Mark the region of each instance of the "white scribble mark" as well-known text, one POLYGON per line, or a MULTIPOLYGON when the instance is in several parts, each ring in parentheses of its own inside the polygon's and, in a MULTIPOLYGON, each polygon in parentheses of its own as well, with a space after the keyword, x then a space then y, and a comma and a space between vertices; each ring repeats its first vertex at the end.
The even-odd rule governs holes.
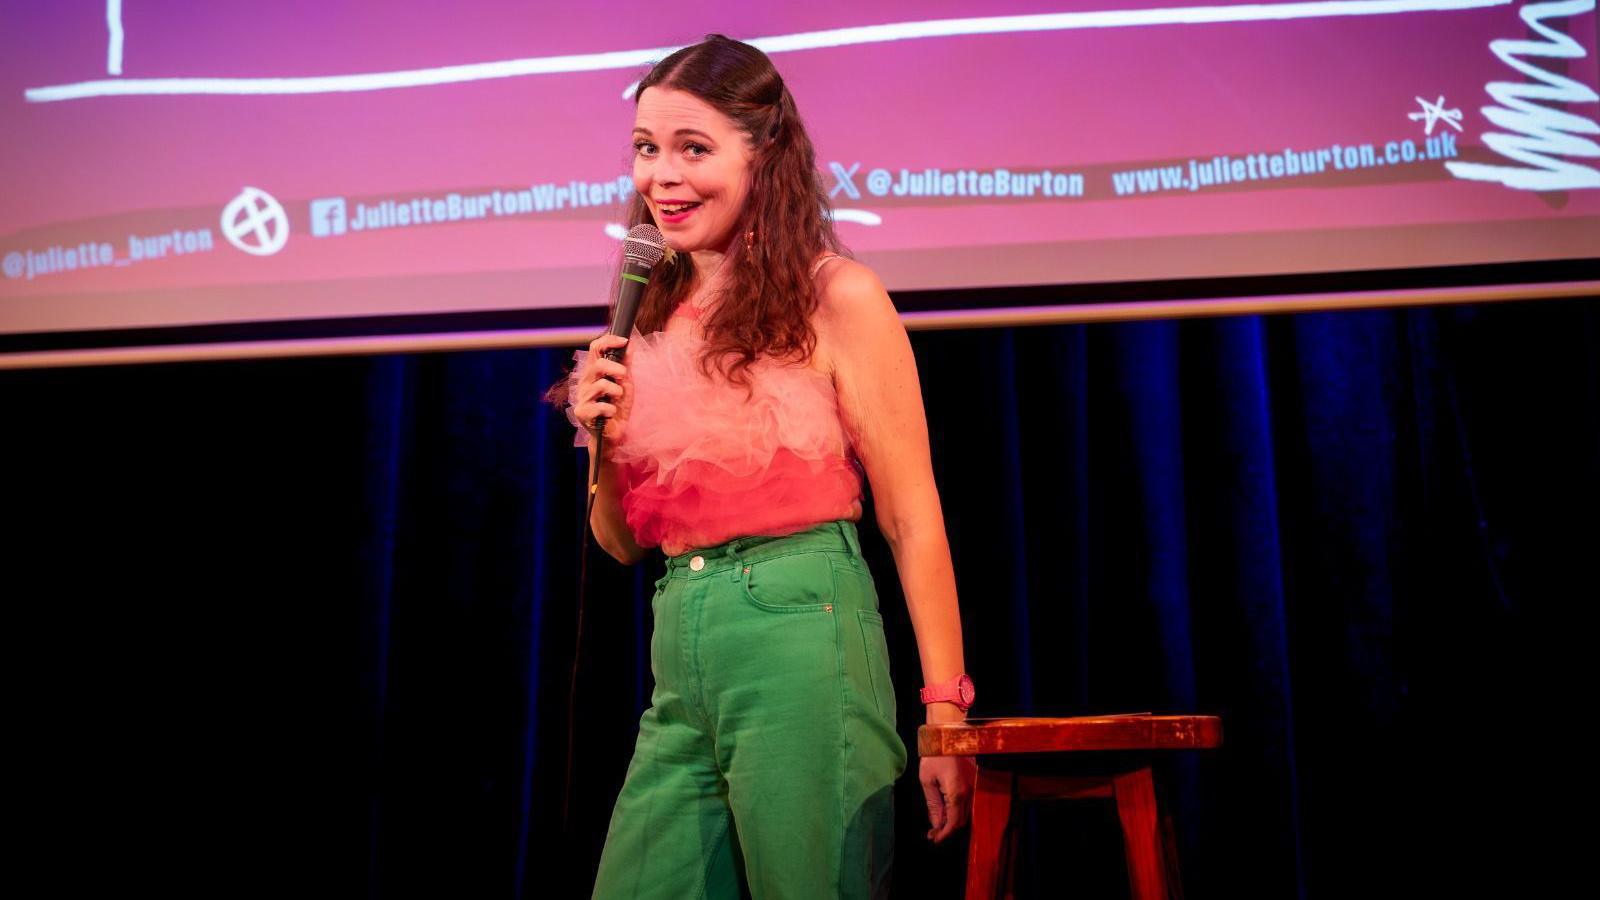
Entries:
POLYGON ((831 212, 834 222, 848 222, 870 226, 876 226, 882 224, 882 219, 879 215, 866 210, 856 209, 836 209, 831 212))
POLYGON ((121 75, 123 67, 123 51, 124 35, 121 17, 121 0, 107 0, 106 19, 108 34, 107 72, 111 75, 121 75))
POLYGON ((627 234, 627 229, 620 224, 616 223, 607 223, 604 227, 604 233, 609 237, 620 241, 625 239, 627 234))
POLYGON ((1458 109, 1444 110, 1444 99, 1441 94, 1435 103, 1430 103, 1419 96, 1415 98, 1422 108, 1420 112, 1415 112, 1408 114, 1408 118, 1413 121, 1425 121, 1425 134, 1430 136, 1435 123, 1442 121, 1461 133, 1462 112, 1458 109))
POLYGON ((1600 169, 1556 157, 1600 157, 1600 144, 1578 135, 1600 133, 1600 126, 1593 120, 1571 112, 1540 105, 1538 101, 1554 104, 1589 104, 1600 100, 1600 94, 1587 84, 1548 70, 1523 57, 1582 60, 1587 50, 1567 34, 1549 27, 1543 20, 1548 17, 1572 17, 1595 10, 1595 0, 1567 0, 1563 2, 1533 3, 1519 9, 1524 24, 1543 35, 1544 40, 1496 39, 1489 44, 1490 50, 1505 64, 1541 84, 1497 80, 1486 85, 1486 91, 1498 105, 1480 108, 1483 116, 1506 132, 1484 132, 1483 143, 1500 156, 1525 164, 1521 166, 1501 166, 1461 162, 1445 162, 1446 169, 1461 179, 1498 182, 1512 189, 1543 191, 1600 188, 1600 169))
MULTIPOLYGON (((753 38, 748 42, 770 54, 915 39, 1104 28, 1286 20, 1465 10, 1509 5, 1514 0, 1317 0, 1300 2, 1074 12, 902 22, 753 38)), ((680 47, 635 50, 520 59, 434 68, 348 75, 277 78, 171 78, 100 80, 25 89, 28 102, 51 102, 105 96, 207 94, 255 95, 354 92, 457 83, 520 76, 636 68, 654 63, 680 47)))

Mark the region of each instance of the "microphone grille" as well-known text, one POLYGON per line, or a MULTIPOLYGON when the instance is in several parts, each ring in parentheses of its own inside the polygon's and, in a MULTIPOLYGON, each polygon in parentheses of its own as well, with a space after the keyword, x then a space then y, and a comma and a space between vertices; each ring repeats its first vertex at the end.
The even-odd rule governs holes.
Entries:
POLYGON ((627 233, 624 243, 625 258, 650 269, 664 258, 665 251, 664 235, 653 225, 647 223, 633 226, 627 233))

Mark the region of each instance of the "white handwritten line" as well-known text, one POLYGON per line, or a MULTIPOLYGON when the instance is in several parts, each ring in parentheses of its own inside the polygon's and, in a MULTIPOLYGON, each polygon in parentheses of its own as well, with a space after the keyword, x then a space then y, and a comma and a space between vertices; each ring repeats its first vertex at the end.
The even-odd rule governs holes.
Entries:
POLYGON ((844 208, 846 209, 832 209, 832 219, 837 222, 849 222, 872 226, 880 225, 882 221, 881 216, 868 210, 844 208))
MULTIPOLYGON (((769 53, 826 48, 923 38, 1137 26, 1278 20, 1460 10, 1508 5, 1513 0, 1322 0, 1306 2, 1062 13, 937 20, 883 24, 755 38, 749 42, 769 53)), ((107 96, 203 94, 259 95, 352 92, 427 86, 531 75, 622 69, 648 65, 679 48, 662 48, 531 58, 410 70, 346 75, 267 78, 166 78, 100 80, 25 89, 28 102, 51 102, 107 96)))
MULTIPOLYGON (((1321 0, 1309 2, 1100 11, 937 20, 865 26, 753 39, 748 42, 769 54, 774 53, 933 37, 1184 24, 1204 24, 1462 10, 1507 5, 1513 0, 1321 0)), ((622 96, 629 99, 637 87, 637 81, 624 90, 622 96)))
POLYGON ((519 76, 628 68, 652 63, 677 48, 661 49, 550 57, 451 66, 427 69, 335 76, 264 78, 170 78, 102 80, 28 89, 24 93, 29 102, 50 102, 112 96, 211 94, 242 95, 268 95, 355 92, 459 83, 519 76))
POLYGON ((121 0, 108 0, 106 14, 108 37, 107 74, 118 75, 122 74, 124 33, 121 18, 121 0))

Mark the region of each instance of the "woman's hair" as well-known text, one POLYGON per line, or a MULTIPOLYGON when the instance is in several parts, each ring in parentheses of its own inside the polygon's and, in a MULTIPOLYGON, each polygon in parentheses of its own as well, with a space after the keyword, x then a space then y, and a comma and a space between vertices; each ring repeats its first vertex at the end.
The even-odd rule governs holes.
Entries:
MULTIPOLYGON (((725 265, 729 274, 718 302, 701 322, 708 343, 702 366, 720 365, 729 380, 748 385, 747 368, 761 355, 798 360, 809 359, 817 339, 809 320, 818 303, 810 268, 821 252, 842 252, 832 221, 829 202, 817 171, 815 153, 791 95, 769 58, 759 48, 713 33, 702 42, 680 49, 654 65, 637 87, 635 101, 651 88, 676 89, 693 95, 728 117, 746 135, 751 151, 749 188, 725 265)), ((641 333, 660 330, 694 284, 696 273, 690 254, 675 254, 671 261, 658 265, 642 298, 636 326, 641 333)), ((644 198, 636 193, 628 205, 627 226, 653 222, 644 198)))

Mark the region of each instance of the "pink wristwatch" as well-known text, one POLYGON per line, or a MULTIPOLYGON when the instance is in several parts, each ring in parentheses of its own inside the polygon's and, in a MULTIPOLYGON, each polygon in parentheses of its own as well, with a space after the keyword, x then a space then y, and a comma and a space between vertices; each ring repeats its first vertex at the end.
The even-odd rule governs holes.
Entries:
POLYGON ((927 704, 935 702, 951 702, 958 706, 964 713, 970 709, 975 697, 975 691, 972 679, 964 673, 949 681, 938 685, 923 687, 920 693, 922 703, 927 704))

